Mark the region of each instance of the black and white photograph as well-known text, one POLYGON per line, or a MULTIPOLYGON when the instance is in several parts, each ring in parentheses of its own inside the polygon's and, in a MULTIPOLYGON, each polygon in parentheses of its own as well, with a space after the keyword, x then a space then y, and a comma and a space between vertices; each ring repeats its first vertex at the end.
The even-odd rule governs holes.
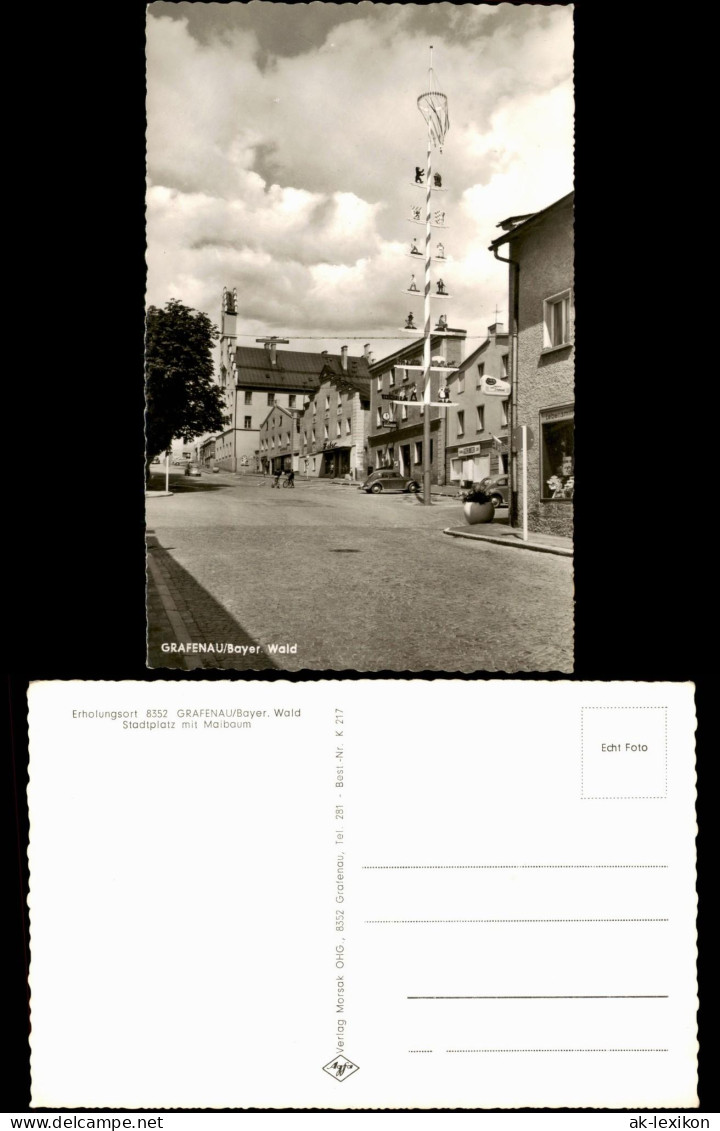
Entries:
POLYGON ((573 9, 569 5, 177 3, 156 0, 147 14, 147 276, 146 383, 147 663, 149 668, 305 671, 572 672, 573 666, 574 353, 573 230, 573 9))

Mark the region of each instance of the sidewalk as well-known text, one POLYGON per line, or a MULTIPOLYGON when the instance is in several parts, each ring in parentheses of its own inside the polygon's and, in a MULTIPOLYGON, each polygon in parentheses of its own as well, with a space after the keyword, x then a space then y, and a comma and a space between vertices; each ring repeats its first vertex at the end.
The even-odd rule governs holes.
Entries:
POLYGON ((489 524, 461 525, 446 528, 443 533, 452 537, 464 538, 527 550, 571 557, 573 553, 573 544, 571 538, 558 535, 528 532, 528 541, 522 541, 522 529, 510 527, 507 518, 497 519, 496 515, 496 520, 489 524))
POLYGON ((156 536, 149 530, 147 538, 147 595, 148 627, 146 664, 150 668, 168 668, 186 670, 202 668, 255 671, 276 670, 277 666, 267 654, 214 598, 164 550, 156 536))

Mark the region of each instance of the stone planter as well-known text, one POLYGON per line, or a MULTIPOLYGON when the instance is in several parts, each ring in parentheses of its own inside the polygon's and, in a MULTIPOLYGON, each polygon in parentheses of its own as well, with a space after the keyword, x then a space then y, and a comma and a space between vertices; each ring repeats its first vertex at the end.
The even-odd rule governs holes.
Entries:
POLYGON ((475 524, 492 522, 495 514, 495 508, 492 502, 489 501, 485 503, 467 502, 463 503, 463 508, 465 519, 468 524, 475 524))

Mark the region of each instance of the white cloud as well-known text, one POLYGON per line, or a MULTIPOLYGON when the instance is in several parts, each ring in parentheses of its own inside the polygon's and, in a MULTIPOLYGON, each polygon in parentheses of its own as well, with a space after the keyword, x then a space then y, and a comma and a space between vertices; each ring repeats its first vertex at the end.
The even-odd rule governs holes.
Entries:
MULTIPOLYGON (((424 196, 410 185, 415 163, 425 164, 425 128, 415 102, 425 80, 428 35, 422 23, 446 5, 360 5, 357 17, 334 26, 323 45, 258 67, 258 35, 239 17, 237 29, 201 44, 191 36, 186 19, 148 17, 148 301, 159 305, 174 296, 217 319, 222 286, 237 287, 242 325, 253 336, 265 330, 313 334, 357 334, 375 340, 396 332, 409 306, 403 293, 413 265, 405 256, 412 235, 423 231, 406 223, 410 205, 424 196)), ((449 190, 443 200, 450 226, 444 242, 451 259, 443 276, 453 295, 449 320, 480 336, 506 301, 507 275, 487 250, 500 218, 545 207, 572 187, 571 13, 563 6, 500 6, 496 10, 470 5, 447 13, 447 36, 433 32, 437 73, 449 96, 451 128, 440 166, 449 190)), ((272 18, 274 5, 252 5, 255 19, 272 18)))

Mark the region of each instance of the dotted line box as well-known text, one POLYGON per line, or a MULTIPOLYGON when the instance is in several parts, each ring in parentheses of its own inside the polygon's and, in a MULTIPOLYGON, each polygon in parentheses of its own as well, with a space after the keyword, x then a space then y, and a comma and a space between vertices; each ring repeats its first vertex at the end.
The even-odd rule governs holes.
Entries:
POLYGON ((667 707, 620 707, 581 707, 581 774, 580 795, 582 799, 615 800, 635 799, 650 800, 665 799, 667 795, 667 707))

